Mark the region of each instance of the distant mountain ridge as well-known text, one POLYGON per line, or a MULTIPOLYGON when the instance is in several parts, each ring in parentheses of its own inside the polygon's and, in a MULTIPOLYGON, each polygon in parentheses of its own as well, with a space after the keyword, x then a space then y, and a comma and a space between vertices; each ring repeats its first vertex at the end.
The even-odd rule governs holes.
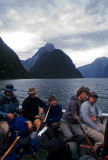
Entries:
POLYGON ((25 68, 31 73, 34 78, 83 78, 82 74, 76 68, 69 56, 66 55, 62 50, 56 49, 55 49, 53 45, 49 43, 47 43, 43 48, 42 46, 31 59, 25 61, 21 61, 25 68))
POLYGON ((103 76, 105 77, 103 78, 108 78, 108 63, 105 67, 103 76))
POLYGON ((30 76, 30 74, 25 70, 20 61, 16 53, 9 47, 7 47, 9 46, 5 44, 1 37, 0 38, 0 79, 10 79, 25 78, 29 78, 30 76))
POLYGON ((102 57, 98 58, 90 64, 76 68, 69 56, 66 55, 63 51, 59 49, 55 49, 55 48, 52 44, 48 43, 44 46, 39 49, 33 57, 28 59, 24 61, 20 61, 19 58, 15 52, 6 44, 4 42, 0 36, 0 79, 9 79, 28 78, 75 78, 108 78, 108 58, 106 57, 102 57), (29 73, 26 71, 27 69, 29 72, 29 73), (26 69, 26 70, 24 69, 25 67, 26 69))
POLYGON ((45 43, 47 44, 45 46, 40 48, 35 54, 33 57, 26 60, 21 60, 21 62, 24 67, 27 71, 30 71, 31 67, 33 66, 36 61, 38 57, 38 55, 40 55, 45 52, 49 52, 50 53, 54 51, 55 49, 53 45, 49 43, 45 43))
POLYGON ((78 67, 77 69, 81 72, 84 78, 108 78, 108 58, 106 57, 101 57, 96 59, 94 59, 96 60, 91 63, 87 65, 81 66, 83 67, 78 67))

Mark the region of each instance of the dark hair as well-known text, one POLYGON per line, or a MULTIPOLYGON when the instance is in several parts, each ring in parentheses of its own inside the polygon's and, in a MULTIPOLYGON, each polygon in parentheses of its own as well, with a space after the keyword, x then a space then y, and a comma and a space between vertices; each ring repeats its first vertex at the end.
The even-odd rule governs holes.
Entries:
POLYGON ((57 100, 56 99, 54 95, 51 95, 49 98, 49 102, 53 100, 57 100))
POLYGON ((90 97, 95 97, 97 101, 98 97, 99 96, 89 96, 88 99, 89 101, 90 97))
POLYGON ((84 91, 88 96, 90 93, 90 89, 87 87, 82 86, 81 89, 80 87, 78 91, 77 89, 77 97, 80 96, 84 91))

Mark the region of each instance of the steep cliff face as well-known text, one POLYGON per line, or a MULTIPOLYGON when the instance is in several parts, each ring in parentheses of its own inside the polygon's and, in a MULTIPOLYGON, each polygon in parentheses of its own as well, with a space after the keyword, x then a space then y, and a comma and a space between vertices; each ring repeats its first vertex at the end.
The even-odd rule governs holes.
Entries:
POLYGON ((2 39, 0 37, 0 79, 10 79, 25 78, 29 78, 30 76, 30 74, 25 70, 20 61, 18 57, 14 51, 4 43, 2 39))
POLYGON ((83 77, 81 73, 77 70, 74 64, 73 64, 71 59, 62 51, 58 49, 54 49, 52 52, 44 51, 46 52, 41 52, 41 54, 38 54, 38 56, 37 60, 36 60, 34 65, 31 67, 30 72, 31 73, 33 77, 38 78, 81 78, 83 77))
POLYGON ((35 54, 33 57, 26 60, 21 60, 21 62, 26 70, 29 71, 30 71, 31 68, 35 63, 38 57, 38 56, 42 56, 40 55, 46 52, 49 52, 50 53, 54 51, 55 49, 53 45, 49 43, 45 43, 47 44, 45 46, 40 48, 35 54))
POLYGON ((108 78, 108 64, 107 64, 104 70, 104 75, 103 73, 104 78, 108 78))
POLYGON ((78 69, 82 74, 84 77, 85 78, 105 78, 105 68, 108 64, 108 58, 106 57, 100 57, 102 58, 98 58, 90 64, 80 67, 78 69))

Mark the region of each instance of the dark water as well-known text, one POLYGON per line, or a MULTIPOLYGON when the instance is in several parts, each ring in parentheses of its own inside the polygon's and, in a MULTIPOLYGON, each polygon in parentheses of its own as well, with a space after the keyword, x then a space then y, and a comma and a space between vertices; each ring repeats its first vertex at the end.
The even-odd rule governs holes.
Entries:
POLYGON ((102 112, 104 112, 108 113, 108 79, 20 79, 18 80, 0 80, 0 92, 2 92, 2 88, 4 88, 7 83, 10 83, 14 85, 17 90, 15 93, 19 99, 20 105, 24 99, 24 98, 28 96, 27 94, 28 88, 33 86, 36 87, 37 91, 37 96, 43 100, 47 103, 48 103, 48 97, 52 94, 56 95, 57 101, 64 109, 68 105, 70 97, 75 94, 76 94, 76 91, 82 86, 87 86, 89 87, 91 91, 95 91, 98 93, 99 97, 97 101, 98 106, 101 108, 102 112))

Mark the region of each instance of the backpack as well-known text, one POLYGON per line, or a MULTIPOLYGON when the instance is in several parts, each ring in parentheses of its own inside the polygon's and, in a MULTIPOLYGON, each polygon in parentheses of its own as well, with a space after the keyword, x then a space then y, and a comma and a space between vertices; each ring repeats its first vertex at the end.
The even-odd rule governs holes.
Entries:
POLYGON ((101 146, 100 144, 96 150, 96 153, 100 160, 101 158, 103 160, 106 156, 106 154, 103 143, 101 146))
POLYGON ((55 138, 54 138, 50 140, 49 140, 44 136, 46 135, 41 135, 43 136, 42 141, 44 138, 43 145, 39 142, 39 146, 40 145, 37 151, 36 156, 36 160, 45 160, 43 159, 48 160, 71 160, 73 159, 68 159, 69 155, 67 151, 67 148, 65 142, 62 141, 62 140, 55 138))
POLYGON ((45 160, 43 159, 48 160, 72 160, 70 153, 70 150, 67 150, 70 148, 67 148, 66 143, 61 139, 54 137, 53 130, 52 132, 51 128, 48 128, 46 132, 42 134, 39 138, 39 147, 36 154, 36 160, 45 160))
POLYGON ((93 156, 89 155, 84 155, 80 157, 79 160, 96 160, 93 156))
POLYGON ((47 160, 66 160, 66 146, 65 142, 59 139, 55 138, 53 138, 53 139, 49 141, 48 146, 48 151, 49 151, 47 160))
POLYGON ((22 117, 19 117, 15 118, 13 122, 12 121, 10 128, 11 126, 12 134, 12 141, 14 141, 19 135, 20 137, 20 139, 28 136, 29 135, 28 130, 27 124, 25 119, 22 117))
POLYGON ((5 160, 17 160, 17 154, 14 152, 12 152, 8 154, 5 158, 5 160))
POLYGON ((20 160, 22 158, 27 156, 28 157, 32 157, 33 159, 35 158, 38 147, 38 137, 35 137, 35 138, 31 140, 29 136, 28 137, 22 138, 19 140, 12 150, 6 157, 5 159, 8 160, 20 160))
POLYGON ((11 125, 12 134, 12 138, 10 139, 12 139, 11 144, 13 140, 14 142, 14 138, 15 140, 17 136, 20 136, 20 139, 19 140, 10 153, 7 155, 6 160, 18 160, 22 158, 22 157, 27 155, 28 153, 28 156, 33 156, 33 159, 35 155, 38 148, 38 137, 35 137, 35 138, 31 140, 30 136, 28 135, 28 131, 27 124, 24 118, 22 117, 19 117, 15 118, 15 119, 11 125))
POLYGON ((80 148, 80 155, 87 155, 94 156, 93 152, 92 151, 90 146, 88 145, 82 145, 81 143, 80 148))
POLYGON ((35 137, 34 139, 30 140, 30 154, 31 152, 34 156, 35 155, 38 149, 39 145, 39 137, 35 137))

